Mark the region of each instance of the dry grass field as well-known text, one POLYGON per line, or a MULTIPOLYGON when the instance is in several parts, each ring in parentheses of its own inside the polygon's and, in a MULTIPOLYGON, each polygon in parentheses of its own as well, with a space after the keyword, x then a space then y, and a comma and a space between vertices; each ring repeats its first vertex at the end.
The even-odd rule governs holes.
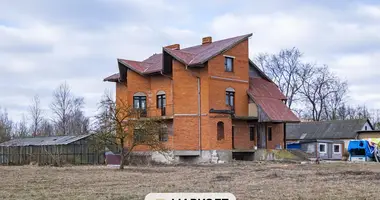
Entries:
POLYGON ((104 166, 78 166, 58 168, 54 167, 22 166, 0 166, 0 199, 129 199, 143 199, 146 194, 152 192, 231 192, 239 199, 379 199, 380 179, 380 164, 373 163, 365 164, 335 163, 326 163, 318 165, 311 164, 262 163, 250 162, 237 162, 233 163, 214 166, 172 166, 128 167, 123 171, 108 168, 104 166))

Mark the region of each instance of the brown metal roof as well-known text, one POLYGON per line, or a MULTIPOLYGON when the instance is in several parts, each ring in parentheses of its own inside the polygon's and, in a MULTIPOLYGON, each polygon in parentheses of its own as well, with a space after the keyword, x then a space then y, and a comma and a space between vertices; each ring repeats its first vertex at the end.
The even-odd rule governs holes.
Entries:
POLYGON ((103 82, 104 81, 113 82, 118 82, 120 76, 119 73, 116 73, 108 77, 104 78, 103 82))
POLYGON ((262 109, 266 114, 270 120, 270 121, 277 122, 298 122, 300 121, 296 115, 287 107, 285 103, 278 99, 270 98, 266 98, 254 97, 254 100, 256 104, 262 108, 262 109))
MULTIPOLYGON (((199 45, 183 49, 177 50, 172 49, 168 48, 163 48, 163 51, 167 53, 184 64, 190 66, 197 66, 203 64, 212 58, 225 51, 231 48, 237 44, 249 38, 253 34, 248 34, 240 36, 217 41, 207 44, 199 45)), ((143 74, 150 74, 154 73, 161 72, 163 68, 163 63, 162 59, 163 55, 162 53, 158 54, 155 54, 148 58, 142 61, 137 61, 122 59, 118 59, 118 62, 122 64, 126 67, 138 73, 143 74)))
POLYGON ((262 78, 250 78, 249 83, 250 81, 249 91, 251 91, 254 96, 257 97, 264 97, 277 99, 281 100, 285 100, 287 99, 282 93, 277 86, 277 85, 272 82, 266 80, 262 78))
POLYGON ((262 110, 268 117, 270 121, 277 122, 298 122, 300 121, 296 115, 288 108, 284 102, 283 102, 286 98, 279 89, 274 83, 269 81, 262 78, 250 78, 249 83, 249 88, 247 92, 252 99, 262 110))

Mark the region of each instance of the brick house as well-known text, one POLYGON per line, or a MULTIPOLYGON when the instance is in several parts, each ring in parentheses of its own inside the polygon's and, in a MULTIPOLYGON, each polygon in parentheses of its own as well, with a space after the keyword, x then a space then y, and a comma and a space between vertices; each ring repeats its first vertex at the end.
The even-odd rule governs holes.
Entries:
MULTIPOLYGON (((169 148, 173 150, 173 157, 181 159, 201 159, 205 162, 215 156, 220 160, 230 160, 234 154, 244 153, 253 154, 256 148, 265 148, 269 149, 284 148, 285 144, 285 124, 300 121, 285 104, 286 98, 272 81, 249 59, 248 39, 253 34, 248 34, 213 42, 211 37, 204 37, 200 45, 181 49, 179 44, 175 44, 161 48, 163 53, 155 54, 143 61, 138 61, 118 59, 119 73, 107 77, 103 81, 116 82, 116 97, 128 102, 136 108, 144 110, 143 117, 161 117, 167 123, 168 136, 164 137, 164 141, 169 148)), ((145 151, 144 147, 140 146, 138 150, 145 151)))

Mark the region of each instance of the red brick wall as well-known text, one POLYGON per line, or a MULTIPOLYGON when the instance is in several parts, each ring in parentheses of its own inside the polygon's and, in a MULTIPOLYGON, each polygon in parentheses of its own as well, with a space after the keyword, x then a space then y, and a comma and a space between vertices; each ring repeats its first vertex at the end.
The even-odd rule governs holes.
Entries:
POLYGON ((236 127, 234 128, 235 134, 234 139, 235 149, 253 149, 255 143, 254 141, 250 141, 249 128, 249 127, 246 121, 233 121, 233 125, 236 127))
MULTIPOLYGON (((280 144, 283 149, 284 147, 284 124, 282 123, 269 123, 268 122, 267 127, 272 127, 272 141, 269 141, 267 136, 267 149, 275 149, 276 145, 280 144)), ((266 131, 268 130, 267 128, 266 131)))
POLYGON ((166 96, 166 115, 168 116, 172 116, 173 114, 173 108, 174 110, 173 103, 172 80, 167 77, 165 77, 161 75, 150 76, 150 81, 151 85, 150 88, 150 92, 152 96, 149 109, 150 115, 148 116, 160 116, 161 114, 161 109, 157 109, 157 92, 162 91, 164 91, 166 96))
POLYGON ((208 67, 209 75, 215 77, 233 79, 239 80, 244 82, 224 80, 214 78, 210 78, 210 108, 219 109, 227 109, 225 101, 225 94, 226 88, 231 87, 235 89, 235 112, 237 116, 248 116, 248 97, 246 92, 249 87, 249 72, 248 43, 248 39, 227 51, 219 55, 212 59, 208 63, 208 67), (225 59, 224 55, 234 56, 234 67, 233 72, 225 72, 225 64, 224 66, 225 59))
POLYGON ((232 125, 231 120, 229 115, 214 114, 210 114, 208 128, 209 126, 209 132, 203 133, 202 131, 202 134, 204 134, 205 139, 204 139, 206 144, 202 147, 206 149, 206 150, 219 149, 223 149, 227 150, 228 149, 232 149, 232 125), (219 122, 223 122, 224 124, 224 139, 220 140, 217 140, 217 123, 219 122))
MULTIPOLYGON (((142 76, 128 69, 128 87, 124 84, 117 84, 116 95, 120 98, 127 98, 128 102, 132 103, 133 94, 137 92, 143 92, 147 94, 148 115, 153 116, 161 115, 159 111, 156 107, 156 93, 161 90, 165 91, 167 104, 167 111, 168 115, 175 114, 173 121, 173 136, 169 136, 168 144, 175 150, 198 150, 199 141, 198 122, 198 92, 197 77, 200 77, 201 101, 201 145, 203 150, 222 149, 232 149, 232 124, 235 124, 235 149, 252 149, 256 141, 250 141, 249 134, 249 127, 246 121, 232 121, 230 115, 217 114, 209 113, 210 108, 219 109, 227 109, 225 102, 225 92, 226 88, 231 87, 235 89, 235 112, 237 116, 248 116, 248 98, 246 91, 248 88, 249 70, 248 47, 248 39, 225 52, 208 61, 205 68, 197 69, 190 68, 188 69, 180 62, 173 60, 173 68, 172 79, 161 75, 147 76, 142 76), (224 55, 234 56, 234 72, 224 72, 224 55), (220 120, 224 123, 224 140, 217 141, 217 124, 220 120), (223 80, 210 77, 212 76, 222 78, 235 79, 240 81, 223 80)), ((267 141, 267 148, 275 148, 276 143, 283 145, 283 124, 271 124, 272 128, 272 141, 267 141)), ((137 149, 144 150, 143 146, 137 149)))

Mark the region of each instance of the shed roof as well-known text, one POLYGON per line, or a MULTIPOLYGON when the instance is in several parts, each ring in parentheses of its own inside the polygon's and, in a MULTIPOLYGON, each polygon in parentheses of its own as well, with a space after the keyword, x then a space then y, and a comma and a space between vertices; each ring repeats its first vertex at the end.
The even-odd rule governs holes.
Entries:
POLYGON ((356 119, 352 120, 341 120, 310 122, 303 122, 296 124, 287 124, 286 129, 286 140, 298 140, 302 139, 306 140, 315 139, 352 139, 356 137, 357 131, 361 130, 365 123, 370 121, 366 119, 356 119))
POLYGON ((247 92, 252 99, 265 113, 268 117, 270 121, 277 122, 299 122, 298 118, 286 105, 282 100, 286 100, 286 98, 281 92, 277 86, 272 82, 266 79, 262 78, 249 78, 249 88, 247 92))
POLYGON ((39 137, 23 138, 15 139, 1 143, 0 146, 6 146, 4 147, 15 146, 38 146, 59 145, 66 145, 91 136, 93 134, 85 134, 87 135, 71 136, 57 136, 39 137))

